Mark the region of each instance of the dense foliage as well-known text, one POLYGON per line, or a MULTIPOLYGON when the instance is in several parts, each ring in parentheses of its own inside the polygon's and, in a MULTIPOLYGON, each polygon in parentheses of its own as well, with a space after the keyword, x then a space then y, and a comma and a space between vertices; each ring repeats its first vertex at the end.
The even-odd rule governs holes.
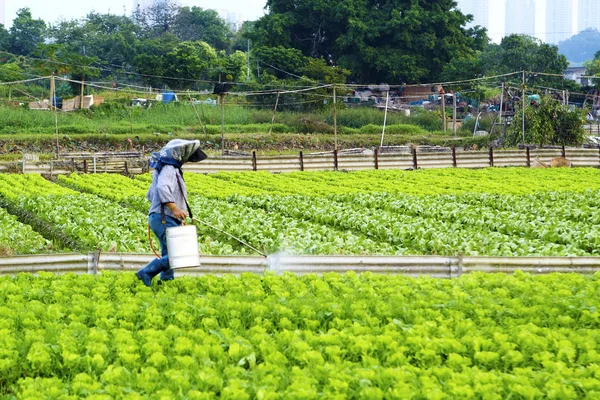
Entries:
POLYGON ((297 276, 251 275, 178 279, 157 289, 145 288, 132 273, 104 273, 99 276, 41 274, 37 277, 26 274, 0 278, 0 395, 26 399, 126 398, 213 399, 305 399, 328 398, 369 399, 592 399, 600 396, 599 361, 598 276, 562 275, 532 276, 518 272, 512 276, 476 274, 450 280, 352 273, 297 276))
MULTIPOLYGON (((81 19, 52 22, 33 18, 28 8, 20 9, 9 30, 0 26, 0 50, 24 57, 15 59, 7 53, 8 61, 23 72, 48 75, 52 71, 75 79, 99 77, 116 81, 121 85, 134 83, 174 89, 212 89, 207 81, 228 80, 247 83, 239 86, 243 91, 249 85, 272 85, 345 82, 368 84, 386 82, 394 84, 431 82, 445 80, 468 79, 523 70, 559 74, 566 68, 566 58, 558 54, 556 46, 544 44, 531 37, 515 35, 506 36, 499 45, 489 42, 485 29, 479 27, 465 28, 471 17, 461 13, 453 0, 418 1, 390 0, 379 3, 313 0, 296 3, 283 0, 266 1, 267 13, 257 21, 246 21, 242 26, 227 24, 215 11, 196 7, 182 7, 174 0, 163 0, 145 8, 136 9, 129 15, 100 14, 93 12, 81 19), (250 58, 250 82, 246 82, 248 39, 251 43, 250 58)), ((539 79, 538 84, 562 88, 565 79, 539 79)))
POLYGON ((525 136, 523 139, 522 130, 522 105, 517 103, 514 119, 509 128, 506 139, 505 146, 515 146, 521 143, 535 143, 541 146, 546 145, 577 145, 584 142, 586 135, 583 125, 585 119, 586 111, 565 105, 560 101, 549 96, 545 96, 540 103, 530 107, 525 107, 525 136))

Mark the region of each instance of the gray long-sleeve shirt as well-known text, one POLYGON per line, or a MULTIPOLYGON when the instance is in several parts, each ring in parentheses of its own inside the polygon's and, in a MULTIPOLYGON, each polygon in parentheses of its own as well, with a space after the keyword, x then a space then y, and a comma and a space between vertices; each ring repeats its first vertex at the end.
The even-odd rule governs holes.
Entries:
MULTIPOLYGON (((171 165, 164 165, 159 174, 155 169, 153 176, 151 185, 147 193, 147 198, 151 203, 149 213, 162 213, 162 204, 167 203, 175 203, 178 208, 187 211, 187 207, 185 201, 187 197, 187 190, 185 182, 182 178, 178 169, 171 165), (178 184, 178 177, 182 187, 183 193, 178 184)), ((168 207, 164 206, 165 215, 174 216, 168 207)))

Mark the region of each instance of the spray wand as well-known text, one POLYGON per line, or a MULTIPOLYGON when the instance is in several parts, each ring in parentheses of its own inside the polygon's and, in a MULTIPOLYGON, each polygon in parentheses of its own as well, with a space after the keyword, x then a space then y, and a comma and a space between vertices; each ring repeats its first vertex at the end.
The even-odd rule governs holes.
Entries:
POLYGON ((237 241, 243 245, 249 248, 266 258, 268 258, 267 254, 264 253, 249 244, 238 238, 229 233, 214 226, 206 222, 195 217, 191 219, 196 222, 207 226, 212 229, 224 234, 237 241))

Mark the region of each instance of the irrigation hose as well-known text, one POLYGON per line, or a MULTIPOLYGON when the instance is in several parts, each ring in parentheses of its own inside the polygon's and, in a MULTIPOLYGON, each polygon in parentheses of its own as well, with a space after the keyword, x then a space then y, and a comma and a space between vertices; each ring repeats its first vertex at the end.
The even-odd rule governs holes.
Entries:
MULTIPOLYGON (((200 223, 209 227, 214 230, 226 235, 242 244, 243 245, 249 248, 266 258, 269 256, 249 244, 227 232, 224 231, 206 222, 194 217, 193 221, 200 223)), ((150 247, 157 258, 161 258, 161 257, 154 248, 151 237, 151 229, 148 223, 147 234, 150 247)))
POLYGON ((151 229, 149 223, 148 225, 147 232, 148 236, 148 240, 150 245, 150 247, 157 258, 161 258, 161 257, 156 251, 153 245, 151 237, 151 229))
POLYGON ((214 230, 226 235, 242 244, 243 245, 249 248, 266 258, 269 257, 264 253, 247 243, 231 234, 212 225, 193 216, 192 220, 207 226, 214 230))

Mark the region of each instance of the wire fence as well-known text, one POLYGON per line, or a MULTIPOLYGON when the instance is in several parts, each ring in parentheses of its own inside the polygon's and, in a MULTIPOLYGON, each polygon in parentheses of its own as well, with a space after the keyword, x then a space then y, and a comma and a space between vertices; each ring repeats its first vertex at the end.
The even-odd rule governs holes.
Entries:
POLYGON ((600 95, 597 89, 586 93, 576 93, 561 89, 535 85, 534 81, 523 85, 526 76, 555 76, 551 74, 522 71, 503 75, 474 78, 470 80, 409 85, 389 85, 321 84, 278 87, 227 82, 197 82, 204 90, 168 90, 129 84, 124 86, 116 82, 75 80, 62 76, 34 77, 30 79, 0 83, 0 105, 6 106, 0 118, 0 133, 52 133, 56 134, 89 133, 137 135, 141 133, 199 133, 224 135, 226 130, 242 133, 323 133, 329 134, 380 133, 382 146, 386 134, 413 134, 434 133, 447 135, 476 136, 480 134, 506 132, 517 112, 544 95, 552 95, 566 105, 588 109, 587 135, 599 135, 600 95), (71 112, 96 107, 91 115, 71 112), (390 127, 395 125, 415 125, 415 129, 390 127), (25 112, 26 108, 40 112, 25 112))

